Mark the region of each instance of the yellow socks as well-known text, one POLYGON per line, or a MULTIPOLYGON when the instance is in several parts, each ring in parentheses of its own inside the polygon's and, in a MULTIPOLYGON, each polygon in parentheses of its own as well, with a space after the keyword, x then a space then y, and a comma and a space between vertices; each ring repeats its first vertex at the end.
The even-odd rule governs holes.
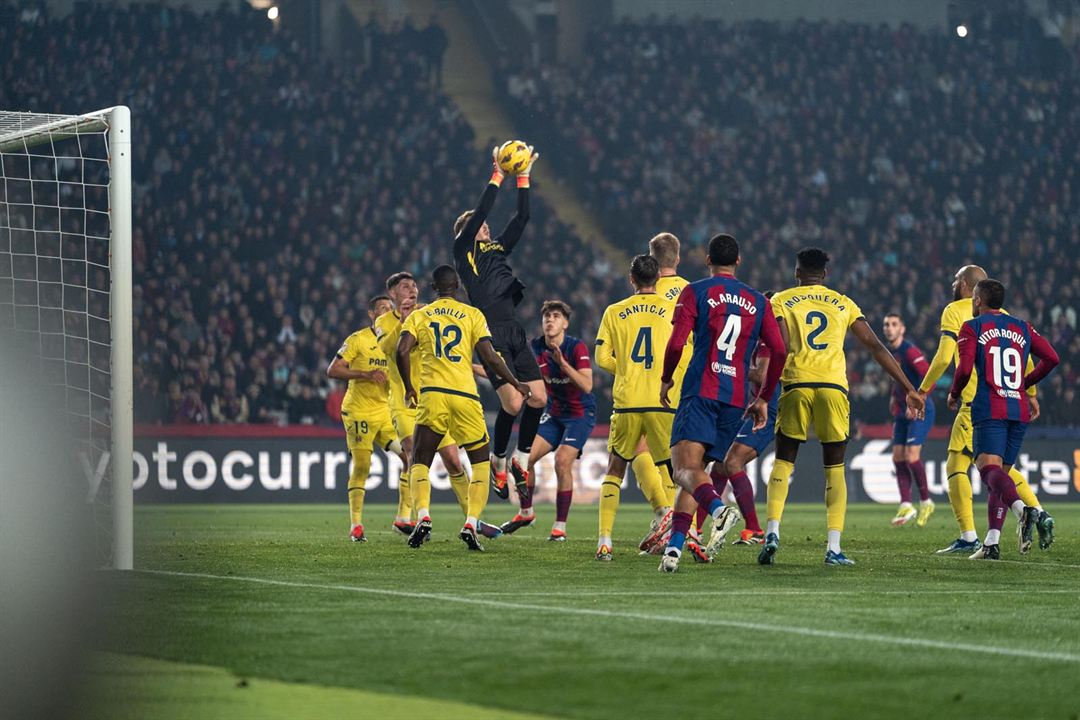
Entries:
POLYGON ((974 535, 975 529, 973 510, 972 489, 968 473, 971 465, 971 459, 961 452, 949 452, 947 457, 946 470, 948 477, 949 499, 956 519, 962 534, 967 533, 974 535))
POLYGON ((654 462, 650 453, 646 452, 636 456, 632 462, 632 467, 639 487, 654 511, 658 510, 663 507, 670 507, 662 482, 661 474, 654 462))
POLYGON ((469 479, 465 472, 458 475, 450 475, 449 478, 452 490, 459 504, 464 516, 468 517, 469 479))
POLYGON ((360 450, 352 450, 353 461, 348 483, 348 495, 351 523, 354 526, 362 524, 362 517, 365 494, 366 481, 370 470, 371 456, 370 451, 360 450))
POLYGON ((847 502, 847 494, 844 464, 832 466, 825 466, 824 471, 826 483, 825 499, 827 512, 827 530, 843 532, 847 502))
POLYGON ((777 523, 781 520, 788 493, 789 482, 794 468, 793 463, 784 460, 776 459, 770 476, 767 488, 767 521, 777 523))
POLYGON ((429 516, 429 512, 431 493, 429 478, 429 466, 414 463, 409 470, 409 482, 412 492, 412 504, 417 514, 417 521, 429 516))
POLYGON ((403 470, 399 477, 399 503, 397 513, 397 519, 404 521, 409 521, 412 513, 412 503, 411 490, 409 480, 409 472, 403 470))
POLYGON ((489 479, 490 467, 489 460, 472 464, 472 477, 468 482, 468 505, 466 513, 467 521, 477 522, 486 506, 488 500, 490 487, 489 479))
POLYGON ((672 477, 671 459, 660 462, 657 467, 660 474, 662 488, 665 494, 665 506, 674 507, 676 494, 677 489, 672 477))
POLYGON ((1018 495, 1025 505, 1038 508, 1041 507, 1037 497, 1021 473, 1013 466, 1008 473, 1015 485, 1018 495))
POLYGON ((611 475, 605 475, 601 488, 599 511, 599 537, 604 538, 611 538, 613 525, 619 507, 621 491, 621 479, 611 475))

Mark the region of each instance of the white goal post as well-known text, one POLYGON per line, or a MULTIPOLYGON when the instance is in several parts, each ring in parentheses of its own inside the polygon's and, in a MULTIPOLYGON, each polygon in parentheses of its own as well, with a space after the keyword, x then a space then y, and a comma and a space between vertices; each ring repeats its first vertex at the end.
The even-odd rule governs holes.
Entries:
POLYGON ((36 345, 44 382, 64 390, 65 408, 89 485, 88 501, 93 505, 102 559, 108 567, 129 571, 133 566, 132 192, 130 110, 119 106, 81 115, 58 115, 0 110, 0 328, 30 338, 36 345))

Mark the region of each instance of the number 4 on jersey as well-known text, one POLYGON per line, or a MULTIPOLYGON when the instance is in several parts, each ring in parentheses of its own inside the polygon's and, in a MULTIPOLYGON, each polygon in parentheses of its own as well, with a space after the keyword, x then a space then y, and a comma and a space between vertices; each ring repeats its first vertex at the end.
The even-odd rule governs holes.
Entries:
POLYGON ((716 345, 718 353, 722 354, 729 363, 732 360, 737 347, 738 340, 741 334, 741 315, 728 315, 726 322, 717 339, 716 345))
POLYGON ((652 369, 654 360, 653 349, 652 335, 650 327, 641 327, 637 335, 630 356, 631 361, 638 363, 644 363, 646 370, 652 369))

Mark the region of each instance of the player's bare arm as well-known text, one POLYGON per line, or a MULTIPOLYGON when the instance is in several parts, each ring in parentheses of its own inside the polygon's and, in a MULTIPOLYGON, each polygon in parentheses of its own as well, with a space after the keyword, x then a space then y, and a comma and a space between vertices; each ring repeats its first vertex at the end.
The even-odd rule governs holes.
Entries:
POLYGON ((483 339, 476 344, 476 351, 485 365, 496 375, 510 385, 514 386, 526 401, 531 395, 531 390, 526 383, 519 382, 508 367, 503 359, 495 350, 489 339, 483 339))
POLYGON ((378 384, 383 384, 387 382, 387 377, 384 371, 377 369, 368 371, 351 369, 346 361, 342 357, 338 356, 331 362, 326 371, 327 376, 333 379, 349 381, 355 380, 372 382, 378 384))
POLYGON ((407 407, 416 407, 417 401, 417 393, 412 384, 411 369, 411 360, 410 353, 416 345, 416 339, 409 331, 403 331, 400 336, 395 354, 395 359, 404 388, 404 399, 407 407))
POLYGON ((907 407, 912 411, 917 419, 922 419, 925 415, 925 398, 910 382, 891 353, 884 345, 864 318, 859 318, 851 327, 851 332, 870 352, 875 361, 905 390, 907 407))

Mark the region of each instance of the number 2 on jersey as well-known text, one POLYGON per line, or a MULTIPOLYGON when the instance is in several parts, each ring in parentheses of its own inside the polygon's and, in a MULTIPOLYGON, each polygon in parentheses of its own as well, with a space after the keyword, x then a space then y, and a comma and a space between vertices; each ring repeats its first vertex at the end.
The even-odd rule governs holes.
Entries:
POLYGON ((631 361, 638 363, 644 363, 647 370, 652 368, 654 359, 651 327, 641 327, 637 335, 630 356, 631 361))
POLYGON ((818 343, 817 339, 820 335, 827 327, 828 323, 828 319, 826 315, 819 311, 811 311, 807 315, 805 320, 806 324, 812 326, 818 323, 808 334, 806 340, 808 347, 814 350, 823 350, 828 347, 828 343, 818 343))
POLYGON ((1023 382, 1023 372, 1021 354, 1016 348, 1010 347, 990 346, 988 351, 993 361, 993 376, 997 387, 1012 390, 1019 390, 1023 382))
POLYGON ((460 343, 462 335, 460 327, 453 325, 440 326, 438 322, 433 322, 428 324, 432 331, 435 348, 434 347, 435 358, 445 358, 450 361, 455 363, 460 361, 461 357, 453 353, 454 348, 460 343))

